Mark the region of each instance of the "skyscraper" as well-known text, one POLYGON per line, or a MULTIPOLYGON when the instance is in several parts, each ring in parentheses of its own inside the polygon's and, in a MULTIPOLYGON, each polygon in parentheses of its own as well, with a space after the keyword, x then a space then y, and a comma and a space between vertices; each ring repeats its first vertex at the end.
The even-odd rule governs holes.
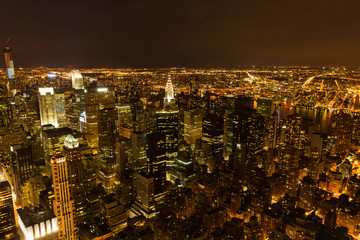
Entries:
POLYGON ((64 141, 64 155, 66 158, 68 171, 70 196, 74 199, 74 218, 76 223, 79 223, 79 219, 85 215, 84 208, 84 198, 83 200, 84 192, 83 186, 84 180, 84 169, 82 161, 82 155, 81 148, 79 144, 79 141, 70 134, 68 134, 64 141))
POLYGON ((101 182, 105 190, 109 193, 114 187, 116 167, 115 149, 116 145, 116 130, 117 110, 114 108, 105 108, 99 111, 98 123, 99 141, 99 147, 104 156, 101 160, 101 164, 100 168, 98 172, 98 181, 101 182))
POLYGON ((143 132, 133 132, 131 135, 131 151, 132 159, 131 164, 135 170, 144 169, 146 168, 147 154, 147 150, 148 146, 147 145, 146 134, 143 132))
POLYGON ((162 146, 165 140, 165 135, 158 133, 151 133, 146 136, 148 143, 148 152, 147 150, 148 161, 147 166, 148 164, 147 170, 154 178, 154 199, 156 200, 164 195, 166 188, 166 151, 162 146))
POLYGON ((174 98, 174 91, 172 83, 170 76, 169 75, 165 88, 165 96, 164 100, 166 104, 169 104, 174 98))
POLYGON ((190 146, 194 151, 195 147, 196 140, 200 139, 202 135, 203 125, 202 127, 203 117, 203 112, 199 109, 195 109, 188 111, 184 111, 184 139, 190 146))
POLYGON ((135 176, 134 182, 134 186, 136 190, 136 200, 134 204, 133 204, 131 208, 130 217, 133 217, 142 215, 146 217, 147 218, 151 218, 155 216, 155 212, 154 191, 154 178, 151 174, 147 173, 143 172, 145 173, 137 173, 135 176))
POLYGON ((71 73, 72 87, 75 89, 83 89, 84 85, 83 84, 83 78, 80 71, 78 70, 72 70, 71 73))
POLYGON ((90 147, 97 147, 99 143, 98 130, 98 120, 99 110, 106 108, 115 108, 115 93, 112 88, 106 87, 90 87, 85 90, 85 105, 86 113, 85 117, 86 121, 86 131, 88 143, 90 147))
POLYGON ((39 88, 39 104, 40 110, 41 126, 45 125, 50 124, 57 128, 59 126, 57 117, 56 104, 56 100, 54 91, 55 90, 51 87, 47 88, 39 88))
POLYGON ((8 79, 7 90, 8 88, 8 93, 10 96, 10 94, 15 88, 15 74, 14 65, 11 54, 12 50, 11 47, 7 46, 4 48, 5 64, 7 69, 8 79))
POLYGON ((54 192, 55 197, 54 202, 54 211, 57 218, 58 226, 58 236, 59 240, 75 240, 77 235, 75 226, 74 221, 74 211, 73 213, 74 206, 74 202, 70 195, 69 176, 68 163, 65 156, 61 155, 55 155, 52 159, 51 163, 53 180, 54 192))
POLYGON ((11 187, 9 183, 10 182, 4 181, 0 183, 0 239, 14 239, 17 235, 17 230, 15 222, 15 217, 14 213, 12 196, 11 187))
POLYGON ((163 134, 165 134, 165 141, 163 145, 163 147, 166 151, 166 155, 168 159, 167 162, 167 167, 172 166, 175 160, 176 154, 177 156, 178 146, 178 112, 179 111, 175 110, 166 109, 161 111, 157 111, 156 116, 157 114, 157 132, 163 134))

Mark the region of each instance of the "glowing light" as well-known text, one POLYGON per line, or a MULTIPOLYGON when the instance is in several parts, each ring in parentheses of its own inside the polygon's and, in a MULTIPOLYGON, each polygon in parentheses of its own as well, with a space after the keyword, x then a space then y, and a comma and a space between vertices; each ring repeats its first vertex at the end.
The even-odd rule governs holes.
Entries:
POLYGON ((49 78, 56 78, 56 74, 52 73, 50 73, 46 76, 49 78))
POLYGON ((97 92, 107 92, 108 90, 108 88, 97 88, 97 92))

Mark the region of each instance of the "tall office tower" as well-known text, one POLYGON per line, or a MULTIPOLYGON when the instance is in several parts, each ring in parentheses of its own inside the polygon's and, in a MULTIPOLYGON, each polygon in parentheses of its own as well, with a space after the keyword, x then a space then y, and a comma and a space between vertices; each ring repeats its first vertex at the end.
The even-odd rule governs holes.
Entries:
POLYGON ((99 147, 101 151, 105 154, 105 157, 112 158, 116 157, 115 156, 115 152, 116 134, 116 130, 117 112, 116 108, 105 108, 99 111, 98 121, 99 143, 99 147))
POLYGON ((55 103, 56 115, 57 119, 58 127, 66 127, 67 125, 66 112, 65 93, 61 91, 55 91, 55 103))
POLYGON ((75 89, 82 89, 84 88, 83 79, 83 78, 80 71, 78 70, 72 70, 71 73, 72 87, 75 89))
MULTIPOLYGON (((73 89, 65 91, 65 98, 66 120, 67 126, 73 129, 80 131, 80 119, 81 113, 85 112, 85 99, 84 90, 82 89, 76 90, 73 89)), ((81 119, 84 120, 86 119, 81 119)))
POLYGON ((133 130, 133 125, 132 120, 133 118, 130 105, 118 105, 120 106, 116 106, 116 107, 118 111, 118 126, 117 126, 120 136, 126 137, 126 138, 130 139, 131 135, 131 133, 133 130))
POLYGON ((88 87, 85 91, 85 101, 86 117, 85 115, 86 123, 86 128, 87 140, 90 147, 98 147, 99 142, 98 131, 98 118, 99 110, 106 108, 115 108, 115 93, 112 88, 108 87, 88 87))
POLYGON ((16 163, 17 171, 16 171, 18 175, 20 180, 20 184, 24 184, 26 180, 28 180, 33 172, 34 164, 31 145, 26 147, 21 147, 18 149, 14 150, 14 155, 16 163))
POLYGON ((256 152, 262 149, 264 145, 264 135, 265 131, 264 127, 265 119, 259 115, 255 114, 248 117, 243 123, 242 129, 245 130, 240 138, 240 142, 244 141, 243 144, 245 147, 245 151, 242 152, 241 161, 244 167, 243 171, 245 172, 249 169, 253 169, 258 163, 256 152))
POLYGON ((146 172, 142 173, 137 173, 134 178, 134 186, 136 190, 136 198, 135 203, 131 206, 130 217, 132 218, 137 216, 141 216, 141 215, 147 218, 151 218, 155 216, 156 214, 154 196, 154 177, 150 174, 146 172))
POLYGON ((299 187, 299 197, 298 206, 308 211, 312 210, 315 206, 314 207, 315 200, 315 196, 316 182, 309 176, 305 176, 301 182, 300 186, 299 187))
POLYGON ((270 116, 274 113, 275 109, 274 100, 271 98, 270 98, 261 97, 257 99, 257 112, 263 116, 270 116))
POLYGON ((174 91, 172 83, 170 76, 169 75, 165 88, 165 96, 164 100, 165 104, 169 104, 174 98, 174 91))
POLYGON ((194 150, 196 141, 201 138, 202 134, 202 130, 203 126, 202 127, 203 117, 203 111, 199 109, 196 109, 188 111, 184 111, 184 139, 186 143, 190 145, 191 149, 194 150))
POLYGON ((74 211, 73 216, 74 214, 75 223, 80 223, 80 219, 84 217, 85 213, 84 206, 84 185, 83 187, 84 181, 84 171, 82 154, 79 142, 75 137, 68 133, 64 141, 64 147, 63 152, 67 162, 68 176, 70 195, 74 201, 74 211))
POLYGON ((11 186, 10 185, 7 181, 2 181, 4 182, 0 182, 0 238, 3 239, 17 239, 16 237, 18 236, 13 205, 11 186))
POLYGON ((31 96, 31 98, 26 99, 25 105, 26 113, 26 122, 27 130, 33 133, 37 131, 38 131, 41 125, 40 119, 38 98, 33 98, 36 96, 31 96))
POLYGON ((147 156, 148 156, 147 168, 147 172, 153 175, 154 181, 154 199, 156 200, 161 198, 165 194, 166 188, 166 151, 162 146, 165 140, 164 134, 156 133, 151 133, 146 136, 148 144, 147 156))
POLYGON ((119 179, 125 177, 125 171, 128 165, 128 163, 130 152, 130 142, 128 138, 122 137, 120 136, 116 143, 116 152, 115 157, 116 155, 116 162, 117 168, 116 172, 118 176, 119 179))
POLYGON ((305 131, 301 130, 302 120, 301 116, 295 114, 287 117, 280 122, 280 127, 281 131, 280 136, 280 142, 283 143, 294 145, 295 149, 298 149, 303 150, 305 146, 306 140, 306 136, 305 131))
POLYGON ((12 93, 14 89, 15 91, 15 74, 14 65, 11 54, 12 50, 9 46, 6 46, 4 49, 5 62, 7 70, 8 78, 8 82, 7 87, 9 96, 11 96, 11 91, 12 93))
POLYGON ((203 122, 203 126, 202 141, 205 142, 210 145, 213 152, 212 153, 216 156, 221 156, 223 147, 224 122, 224 117, 213 114, 209 114, 204 117, 203 122))
POLYGON ((278 137, 277 138, 278 128, 278 120, 279 118, 277 113, 275 111, 271 116, 267 116, 266 119, 265 126, 265 130, 264 143, 265 147, 269 148, 270 149, 275 149, 277 145, 277 141, 278 137))
POLYGON ((353 119, 351 115, 347 113, 343 112, 341 112, 333 116, 333 118, 331 122, 330 133, 328 141, 328 149, 327 149, 331 156, 337 156, 342 155, 349 152, 351 143, 353 128, 353 119))
POLYGON ((177 156, 178 146, 178 111, 176 110, 170 110, 164 109, 166 110, 158 111, 157 114, 157 132, 160 133, 165 134, 165 141, 163 145, 163 147, 166 151, 166 155, 168 159, 167 162, 167 167, 172 166, 175 160, 176 154, 177 156))
POLYGON ((59 240, 73 240, 77 239, 77 235, 76 228, 74 222, 74 212, 73 214, 74 204, 73 200, 71 197, 70 192, 69 179, 68 164, 65 156, 61 155, 55 155, 52 159, 51 163, 53 180, 54 194, 55 195, 54 202, 54 212, 57 218, 58 226, 58 236, 59 240))
POLYGON ((319 176, 323 171, 323 164, 322 159, 323 141, 323 137, 318 133, 312 133, 310 137, 310 158, 311 160, 309 164, 308 169, 309 170, 308 175, 315 181, 317 181, 319 176))
POLYGON ((147 150, 148 146, 147 143, 146 134, 143 132, 133 132, 131 135, 131 163, 132 167, 136 170, 142 170, 146 169, 147 155, 147 150))
POLYGON ((188 181, 195 177, 194 165, 189 153, 184 151, 179 151, 174 164, 170 171, 170 181, 175 184, 183 186, 185 186, 188 181))
POLYGON ((279 164, 280 172, 285 178, 285 190, 290 196, 295 197, 297 192, 297 186, 299 174, 299 155, 300 155, 298 150, 296 150, 294 146, 289 144, 280 144, 279 153, 279 164))
POLYGON ((58 121, 56 107, 56 100, 54 91, 55 90, 51 87, 47 88, 39 88, 39 106, 40 110, 41 126, 50 124, 57 128, 59 126, 58 121))
POLYGON ((99 147, 104 156, 101 160, 101 164, 100 168, 98 172, 98 182, 101 182, 103 186, 107 193, 110 193, 114 187, 116 172, 116 160, 115 156, 116 138, 116 130, 117 112, 116 108, 105 108, 99 111, 98 122, 99 143, 99 147))

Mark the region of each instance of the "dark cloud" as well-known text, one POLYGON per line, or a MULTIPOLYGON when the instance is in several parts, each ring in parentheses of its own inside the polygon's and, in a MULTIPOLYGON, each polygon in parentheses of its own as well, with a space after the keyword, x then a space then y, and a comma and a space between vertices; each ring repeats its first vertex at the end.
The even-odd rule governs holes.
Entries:
POLYGON ((114 67, 151 67, 174 66, 201 67, 251 65, 360 65, 360 34, 358 30, 360 26, 359 1, 349 0, 337 1, 331 0, 305 1, 293 0, 247 0, 182 0, 100 0, 96 1, 74 0, 46 0, 14 1, 2 1, 0 11, 0 20, 1 24, 0 39, 3 43, 11 34, 16 66, 66 66, 71 65, 77 67, 105 66, 114 67))

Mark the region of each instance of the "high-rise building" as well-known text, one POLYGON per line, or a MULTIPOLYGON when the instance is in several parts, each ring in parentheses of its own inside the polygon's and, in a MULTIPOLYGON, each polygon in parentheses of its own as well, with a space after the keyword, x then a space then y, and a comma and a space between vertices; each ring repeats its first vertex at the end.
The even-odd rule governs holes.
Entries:
POLYGON ((134 204, 133 204, 131 208, 130 217, 143 216, 147 218, 151 218, 155 216, 156 212, 155 210, 154 191, 154 177, 149 173, 143 172, 145 173, 138 173, 135 175, 134 182, 134 186, 136 190, 136 200, 134 204))
POLYGON ((214 114, 208 114, 204 117, 203 122, 203 124, 202 141, 205 142, 211 146, 212 152, 215 156, 219 155, 221 157, 223 146, 224 122, 224 118, 214 114))
POLYGON ((274 112, 275 108, 274 101, 272 98, 270 98, 261 97, 257 99, 257 112, 263 116, 271 116, 274 112))
MULTIPOLYGON (((61 91, 55 91, 55 106, 57 121, 58 127, 63 127, 67 126, 66 111, 66 105, 65 100, 66 96, 65 92, 61 91)), ((72 106, 75 107, 77 106, 72 106)))
POLYGON ((170 181, 174 183, 183 186, 185 186, 188 181, 195 177, 194 165, 189 153, 183 151, 179 151, 174 164, 170 171, 170 181))
POLYGON ((115 156, 116 140, 116 128, 117 112, 115 108, 105 108, 99 111, 98 123, 99 141, 99 147, 104 156, 101 160, 101 164, 100 168, 98 172, 98 181, 101 182, 105 190, 106 190, 109 194, 114 187, 116 171, 116 160, 115 156))
POLYGON ((165 141, 163 145, 163 147, 166 151, 167 161, 167 167, 169 167, 173 165, 178 149, 178 123, 178 112, 179 111, 175 110, 166 109, 161 111, 157 111, 156 116, 157 114, 157 132, 163 134, 165 134, 165 141))
POLYGON ((188 111, 184 111, 184 140, 188 143, 194 151, 195 147, 196 140, 200 139, 202 135, 202 131, 203 125, 202 127, 203 118, 203 114, 202 110, 198 109, 188 111))
POLYGON ((57 128, 59 126, 58 121, 56 107, 56 100, 54 91, 55 90, 51 87, 47 88, 39 88, 39 106, 40 110, 41 126, 50 124, 57 128))
POLYGON ((170 76, 169 75, 165 88, 165 96, 164 100, 166 104, 169 104, 174 98, 174 91, 172 83, 170 76))
POLYGON ((25 181, 29 179, 34 169, 34 161, 32 153, 32 149, 30 145, 26 147, 22 147, 14 151, 14 155, 16 163, 17 171, 16 171, 19 177, 20 181, 18 181, 22 184, 26 182, 25 181))
POLYGON ((328 151, 331 156, 338 156, 349 152, 352 137, 353 127, 354 127, 353 123, 353 119, 351 115, 347 113, 343 112, 341 112, 333 116, 333 118, 331 122, 330 133, 328 141, 328 151))
POLYGON ((85 117, 86 121, 86 130, 88 145, 91 147, 98 147, 99 142, 98 131, 98 122, 99 110, 106 108, 115 108, 115 93, 112 88, 108 87, 88 87, 85 91, 85 107, 86 113, 85 117))
POLYGON ((0 183, 0 238, 3 239, 17 239, 17 229, 15 221, 15 217, 13 205, 11 186, 10 186, 9 182, 5 181, 1 182, 0 183))
POLYGON ((146 168, 147 156, 147 147, 148 149, 146 135, 144 132, 133 132, 131 135, 131 164, 135 170, 144 169, 146 168))
POLYGON ((72 87, 75 89, 82 89, 84 88, 83 79, 83 78, 80 71, 78 70, 72 70, 71 73, 72 87))
POLYGON ((69 176, 68 163, 65 156, 61 155, 55 155, 52 159, 51 163, 54 191, 55 198, 54 199, 54 211, 57 218, 58 226, 58 236, 59 240, 73 240, 77 239, 77 234, 74 219, 74 202, 70 195, 69 176))
MULTIPOLYGON (((83 89, 75 90, 76 89, 72 89, 64 92, 65 94, 65 100, 66 116, 66 120, 67 126, 73 129, 80 131, 80 124, 84 121, 80 121, 80 119, 81 113, 85 112, 85 94, 83 89)), ((85 118, 86 118, 86 114, 85 113, 85 118)), ((81 120, 85 120, 85 119, 81 119, 81 120)))
POLYGON ((165 140, 165 135, 158 133, 153 133, 145 135, 147 139, 148 145, 147 154, 148 160, 147 165, 147 170, 154 178, 154 199, 156 200, 160 198, 164 195, 166 188, 166 151, 162 146, 165 140))
POLYGON ((74 214, 75 223, 79 223, 81 218, 83 218, 85 214, 84 205, 84 174, 83 159, 80 144, 79 146, 79 141, 70 134, 68 134, 64 141, 64 147, 63 151, 66 158, 68 171, 68 175, 70 195, 74 201, 74 211, 73 216, 74 214))
POLYGON ((11 93, 15 88, 15 72, 14 65, 11 54, 12 50, 11 47, 7 46, 4 49, 5 63, 7 70, 8 78, 8 82, 7 86, 9 97, 11 93))

